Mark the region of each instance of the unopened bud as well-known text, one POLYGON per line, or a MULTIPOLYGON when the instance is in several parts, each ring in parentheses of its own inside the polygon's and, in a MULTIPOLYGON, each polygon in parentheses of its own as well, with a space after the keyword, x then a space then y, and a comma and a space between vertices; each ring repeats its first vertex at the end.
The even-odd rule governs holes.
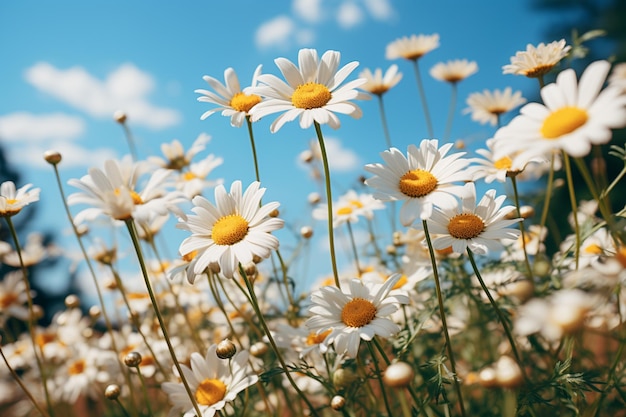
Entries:
POLYGON ((333 410, 338 411, 339 411, 343 409, 346 403, 346 399, 342 396, 339 395, 335 395, 331 400, 330 405, 333 410))
POLYGON ((265 343, 261 342, 257 342, 250 347, 250 354, 251 354, 256 357, 260 357, 266 354, 268 350, 268 349, 267 345, 265 343))
POLYGON ((50 150, 44 152, 44 160, 52 165, 56 165, 61 162, 62 158, 62 156, 59 152, 50 150))
POLYGON ((92 319, 96 319, 101 315, 101 311, 99 307, 97 306, 92 306, 89 310, 88 312, 89 314, 92 319))
POLYGON ((405 387, 409 385, 413 379, 414 375, 414 370, 408 363, 404 362, 395 362, 388 366, 384 373, 383 380, 386 385, 390 387, 396 388, 400 388, 405 387))
POLYGON ((113 117, 115 121, 121 124, 123 124, 125 123, 127 119, 127 114, 120 110, 114 112, 113 117))
POLYGON ((313 192, 308 195, 308 202, 312 205, 319 203, 321 201, 321 197, 319 193, 313 192))
POLYGON ((495 366, 496 380, 500 387, 509 388, 514 388, 519 386, 523 379, 521 370, 515 360, 508 356, 502 356, 497 362, 495 366))
POLYGON ((80 305, 80 300, 78 296, 73 294, 70 294, 64 299, 66 308, 70 309, 79 307, 80 305))
POLYGON ((111 384, 106 387, 105 392, 105 397, 110 400, 117 400, 121 393, 121 389, 119 385, 115 384, 111 384))
POLYGON ((300 153, 300 159, 302 162, 309 163, 313 161, 314 157, 314 156, 313 152, 309 150, 306 150, 300 153))
POLYGON ((140 353, 135 351, 133 351, 124 356, 124 363, 129 367, 137 367, 140 365, 142 361, 142 357, 140 353))
POLYGON ((300 233, 303 238, 308 239, 312 237, 313 233, 313 229, 309 226, 304 226, 300 229, 300 233))
POLYGON ((237 350, 233 342, 227 339, 225 339, 218 344, 216 348, 216 355, 221 359, 228 359, 234 356, 237 350))
POLYGON ((277 209, 273 209, 275 210, 272 210, 269 214, 270 217, 274 217, 274 218, 279 216, 279 210, 277 209))
POLYGON ((333 374, 333 378, 332 378, 334 386, 339 389, 347 387, 351 385, 358 377, 352 370, 345 368, 338 368, 333 374))

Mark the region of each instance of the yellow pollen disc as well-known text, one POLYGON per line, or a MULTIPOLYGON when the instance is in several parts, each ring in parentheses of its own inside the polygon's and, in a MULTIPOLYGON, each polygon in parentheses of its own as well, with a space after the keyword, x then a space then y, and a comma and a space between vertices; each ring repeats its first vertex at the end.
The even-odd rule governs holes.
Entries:
POLYGON ((228 215, 221 218, 214 224, 212 232, 212 238, 217 245, 233 245, 244 239, 248 232, 248 223, 244 218, 237 214, 231 214, 233 215, 228 215))
POLYGON ((332 94, 325 85, 311 82, 298 86, 292 95, 291 99, 292 103, 296 108, 305 109, 309 109, 320 108, 327 104, 332 99, 332 94))
POLYGON ((325 331, 318 334, 314 332, 312 332, 307 336, 306 343, 309 346, 318 344, 322 343, 328 334, 330 334, 331 330, 332 329, 329 329, 325 331))
POLYGON ((399 289, 403 287, 404 285, 408 283, 408 281, 407 276, 403 274, 393 287, 393 289, 399 289))
POLYGON ((9 205, 16 204, 18 201, 15 199, 7 199, 6 202, 9 205))
POLYGON ((420 51, 416 51, 418 52, 407 52, 402 54, 403 57, 408 60, 416 60, 420 58, 424 55, 424 52, 420 51))
POLYGON ((543 64, 524 71, 523 70, 522 74, 530 78, 536 78, 541 76, 549 72, 554 66, 554 64, 543 64))
POLYGON ((351 214, 353 210, 352 209, 352 208, 348 206, 346 207, 342 207, 337 210, 337 214, 340 215, 347 215, 351 214))
POLYGON ((254 94, 248 95, 242 92, 240 92, 235 94, 232 98, 230 102, 230 107, 237 111, 242 112, 248 113, 252 107, 261 102, 261 97, 254 94))
POLYGON ((626 268, 626 247, 619 247, 615 256, 618 262, 625 268, 626 268))
POLYGON ((74 362, 70 365, 68 369, 68 373, 71 375, 76 375, 81 374, 84 372, 85 368, 85 361, 82 359, 79 360, 74 362))
POLYGON ((509 170, 512 166, 512 159, 507 156, 504 157, 499 159, 493 163, 494 167, 499 170, 504 169, 509 170))
POLYGON ((16 294, 12 293, 8 293, 6 294, 0 295, 0 308, 4 309, 7 308, 13 304, 18 300, 18 296, 16 294))
POLYGON ((453 250, 452 246, 449 246, 449 247, 442 249, 437 249, 434 251, 438 254, 437 255, 444 257, 453 253, 453 250))
POLYGON ((38 333, 36 336, 35 340, 38 346, 43 347, 49 343, 50 343, 56 340, 56 336, 54 334, 46 333, 38 333))
POLYGON ((183 179, 186 181, 190 181, 196 178, 199 178, 192 172, 188 171, 183 174, 183 179))
POLYGON ((506 108, 500 107, 491 107, 487 109, 489 113, 490 113, 494 115, 500 115, 506 112, 507 110, 506 108))
POLYGON ((574 131, 585 124, 588 119, 588 114, 584 109, 568 106, 570 107, 564 107, 551 113, 544 121, 540 131, 543 137, 547 139, 554 139, 574 131))
POLYGON ((191 262, 197 255, 197 250, 194 250, 182 256, 182 259, 187 262, 191 262))
POLYGON ((199 385, 196 391, 195 396, 197 401, 200 405, 209 406, 213 405, 220 401, 224 398, 226 391, 226 386, 221 380, 215 379, 210 379, 206 378, 199 385))
POLYGON ((360 201, 356 200, 351 200, 350 203, 353 206, 359 208, 363 208, 363 205, 360 201))
POLYGON ((592 255, 600 255, 603 253, 603 249, 600 246, 596 244, 591 244, 584 249, 585 253, 592 255))
POLYGON ((350 327, 359 328, 368 324, 375 318, 377 311, 376 307, 369 301, 361 298, 354 298, 343 307, 341 314, 341 319, 343 323, 350 327))
POLYGON ((401 192, 410 197, 417 198, 425 196, 434 190, 437 186, 437 180, 430 172, 419 169, 415 169, 404 174, 400 179, 399 184, 399 188, 401 192))
MULTIPOLYGON (((135 205, 139 205, 144 204, 144 203, 139 194, 132 190, 129 190, 130 195, 135 205)), ((114 192, 115 195, 118 196, 121 194, 121 190, 119 189, 115 189, 114 192)))
POLYGON ((449 220, 448 229, 451 236, 460 239, 471 239, 480 235, 484 229, 484 223, 480 217, 470 213, 464 213, 455 216, 449 220))
POLYGON ((369 90, 371 94, 377 95, 381 95, 385 93, 389 90, 389 87, 385 85, 380 85, 372 87, 369 90))

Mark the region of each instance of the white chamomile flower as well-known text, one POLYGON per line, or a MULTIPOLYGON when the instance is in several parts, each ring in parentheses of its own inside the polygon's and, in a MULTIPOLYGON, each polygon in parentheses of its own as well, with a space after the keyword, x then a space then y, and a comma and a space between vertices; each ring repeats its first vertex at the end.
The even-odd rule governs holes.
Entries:
MULTIPOLYGON (((375 199, 371 194, 359 194, 353 190, 349 190, 346 194, 342 195, 333 205, 333 227, 337 227, 347 222, 353 223, 357 222, 359 217, 362 216, 371 220, 374 216, 374 210, 379 210, 384 208, 383 203, 379 200, 375 199)), ((326 204, 320 204, 317 208, 313 210, 313 217, 318 220, 323 220, 327 219, 328 211, 326 204)))
POLYGON ((16 190, 15 184, 11 181, 5 181, 0 186, 0 217, 10 217, 20 212, 22 208, 31 203, 39 200, 40 188, 31 189, 32 184, 25 185, 18 190, 16 190))
POLYGON ((516 240, 520 234, 520 230, 508 228, 522 219, 503 219, 507 214, 515 210, 514 206, 502 206, 506 196, 496 197, 496 190, 488 190, 477 205, 476 202, 476 190, 473 183, 467 183, 459 205, 454 208, 444 208, 436 207, 427 223, 429 232, 437 237, 433 241, 433 246, 436 250, 451 247, 455 253, 464 253, 468 249, 477 254, 487 254, 489 250, 495 250, 503 248, 501 240, 516 240))
POLYGON ((312 305, 309 310, 310 317, 305 323, 307 327, 318 334, 332 329, 323 342, 326 346, 332 344, 338 354, 346 354, 354 359, 357 355, 361 339, 369 341, 376 335, 388 339, 400 330, 399 326, 386 317, 398 310, 400 304, 408 304, 409 300, 406 294, 399 291, 391 291, 402 276, 396 275, 386 280, 382 285, 357 279, 353 279, 344 285, 345 289, 340 289, 334 286, 322 287, 311 295, 312 305))
MULTIPOLYGON (((216 353, 217 345, 213 344, 208 350, 204 357, 196 352, 191 354, 190 367, 181 364, 182 371, 198 404, 202 417, 212 417, 228 403, 234 401, 239 393, 258 381, 258 376, 253 373, 248 362, 249 353, 245 350, 239 351, 230 359, 219 359, 216 353)), ((163 382, 162 389, 166 392, 173 407, 169 415, 179 416, 182 412, 184 417, 191 417, 196 416, 196 412, 182 383, 174 382, 163 382)))
POLYGON ((626 126, 626 98, 617 87, 602 88, 610 67, 608 61, 597 61, 587 66, 578 83, 573 69, 563 70, 557 77, 556 82, 545 86, 541 90, 543 104, 530 103, 521 108, 520 113, 507 125, 498 130, 495 135, 494 153, 496 158, 506 155, 512 155, 524 162, 536 156, 540 156, 563 150, 572 157, 583 157, 590 152, 592 146, 606 143, 612 139, 612 129, 626 126))
POLYGON ((233 68, 227 68, 224 73, 225 85, 214 78, 206 75, 202 78, 216 91, 214 92, 202 89, 195 90, 195 92, 203 96, 198 97, 198 101, 211 103, 219 105, 216 108, 209 110, 202 114, 201 119, 205 119, 214 113, 221 111, 223 116, 231 117, 231 125, 235 127, 241 127, 244 121, 250 114, 251 109, 263 100, 260 96, 250 91, 255 87, 261 73, 262 66, 260 64, 256 69, 253 75, 251 86, 242 90, 236 73, 233 68))
POLYGON ((452 60, 438 63, 431 68, 430 75, 434 78, 440 81, 443 81, 455 84, 472 75, 478 71, 478 67, 475 61, 468 61, 466 58, 461 60, 452 60))
POLYGON ((164 143, 160 146, 165 159, 157 156, 151 156, 147 158, 149 162, 161 168, 173 169, 179 171, 190 165, 192 160, 197 154, 205 149, 205 145, 209 142, 211 138, 208 134, 202 133, 196 139, 190 148, 186 152, 180 141, 175 140, 170 143, 164 143))
POLYGON ((425 35, 422 34, 418 35, 413 34, 409 37, 403 37, 395 40, 388 44, 386 48, 386 59, 392 59, 403 58, 407 60, 417 60, 427 53, 439 47, 439 34, 425 35))
POLYGON ((465 153, 447 154, 454 144, 449 143, 439 147, 436 139, 429 140, 425 139, 420 144, 419 148, 414 145, 409 145, 406 157, 395 147, 380 154, 387 165, 378 163, 365 165, 365 170, 375 175, 364 182, 376 190, 373 197, 385 201, 404 201, 400 211, 400 222, 407 227, 417 219, 425 220, 430 216, 434 205, 448 206, 456 204, 456 197, 463 187, 455 183, 472 180, 472 174, 468 167, 470 160, 461 158, 465 153))
POLYGON ((523 75, 530 78, 534 78, 541 77, 547 73, 563 59, 567 55, 572 46, 566 45, 564 38, 559 41, 555 41, 548 44, 541 43, 535 47, 534 45, 528 44, 525 51, 518 51, 515 56, 511 57, 510 64, 503 66, 503 74, 508 74, 523 75))
POLYGON ((366 82, 360 87, 361 89, 377 96, 381 96, 399 83, 402 78, 402 73, 398 72, 398 65, 392 64, 383 75, 381 68, 376 68, 373 73, 368 67, 359 73, 359 78, 365 78, 366 82))
MULTIPOLYGON (((269 216, 272 211, 278 208, 279 203, 273 202, 260 206, 261 199, 266 190, 257 182, 253 182, 243 193, 241 181, 234 181, 228 193, 222 184, 215 188, 215 205, 202 196, 194 196, 192 212, 196 215, 191 215, 185 220, 181 220, 177 227, 193 233, 180 244, 180 255, 185 256, 197 252, 190 265, 195 274, 202 274, 211 263, 217 263, 220 267, 222 274, 231 279, 237 270, 239 264, 245 265, 253 261, 254 256, 267 259, 272 250, 278 249, 278 239, 270 233, 281 228, 284 222, 280 219, 269 216)), ((189 273, 187 277, 196 277, 189 273)))
POLYGON ((466 101, 468 107, 463 110, 463 114, 471 113, 471 119, 482 124, 488 123, 492 126, 497 126, 501 115, 508 112, 521 105, 526 103, 527 100, 523 97, 521 91, 517 91, 513 93, 511 87, 508 87, 503 90, 496 89, 492 91, 486 89, 481 92, 476 92, 469 95, 466 101))
POLYGON ((286 58, 276 58, 275 62, 284 77, 286 82, 271 74, 261 74, 258 81, 262 84, 252 91, 265 99, 250 110, 252 121, 256 121, 265 116, 276 113, 283 112, 270 126, 271 133, 278 131, 285 123, 299 118, 301 128, 308 128, 315 122, 319 124, 327 124, 335 130, 341 126, 336 113, 349 115, 357 119, 361 117, 363 111, 350 100, 369 99, 368 94, 356 90, 367 80, 360 78, 341 85, 358 65, 356 61, 351 62, 339 69, 340 53, 336 51, 326 51, 319 60, 316 49, 300 49, 298 56, 298 67, 286 58))

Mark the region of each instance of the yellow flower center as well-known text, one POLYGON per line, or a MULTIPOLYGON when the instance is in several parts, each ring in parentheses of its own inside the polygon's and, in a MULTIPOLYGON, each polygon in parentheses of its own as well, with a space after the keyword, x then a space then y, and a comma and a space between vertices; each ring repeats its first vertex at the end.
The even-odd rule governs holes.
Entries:
POLYGON ((240 92, 235 94, 232 98, 230 102, 230 107, 237 111, 242 112, 248 113, 252 107, 261 102, 261 97, 254 94, 248 95, 242 92, 240 92))
POLYGON ((15 204, 19 201, 15 199, 7 199, 6 202, 9 205, 15 204))
POLYGON ((248 223, 244 218, 237 214, 231 214, 233 215, 228 215, 221 218, 214 224, 212 232, 212 239, 219 245, 233 245, 244 239, 248 232, 248 223))
POLYGON ((401 192, 410 197, 417 198, 422 197, 430 193, 437 187, 438 181, 430 172, 419 169, 415 169, 404 174, 400 179, 399 184, 399 188, 401 192))
POLYGON ((490 107, 486 110, 490 113, 497 116, 498 115, 500 115, 508 111, 507 110, 507 109, 503 107, 493 106, 495 107, 490 107))
POLYGON ((370 87, 369 90, 371 94, 378 95, 378 96, 382 95, 388 91, 389 89, 389 87, 383 84, 379 85, 378 85, 370 87))
POLYGON ((494 162, 493 164, 496 169, 500 170, 504 169, 509 170, 512 166, 512 161, 510 157, 506 156, 504 157, 499 159, 494 162))
POLYGON ((403 274, 393 287, 392 289, 399 289, 401 288, 408 283, 408 281, 407 276, 403 274))
POLYGON ((71 375, 76 375, 81 374, 84 372, 85 368, 85 361, 82 359, 76 361, 69 365, 68 372, 71 375))
POLYGON ((346 206, 338 209, 337 212, 338 215, 347 215, 351 214, 353 210, 352 207, 348 206, 346 206))
POLYGON ((8 293, 6 294, 0 295, 0 308, 5 309, 9 307, 13 304, 18 300, 18 296, 14 293, 8 293))
POLYGON ((377 309, 372 302, 361 298, 354 298, 343 307, 341 315, 341 319, 343 323, 350 327, 359 328, 369 324, 376 316, 377 309))
POLYGON ((211 379, 207 378, 201 382, 196 390, 195 395, 197 401, 200 405, 209 406, 213 405, 220 401, 224 398, 226 391, 226 386, 221 380, 215 379, 211 379))
POLYGON ((35 340, 37 344, 39 347, 43 347, 49 343, 50 343, 56 340, 56 336, 55 334, 47 333, 38 333, 36 336, 35 340))
POLYGON ((306 341, 306 345, 310 346, 322 343, 328 334, 330 334, 331 330, 332 329, 328 329, 328 330, 316 334, 315 332, 311 332, 307 337, 306 341))
POLYGON ((464 213, 455 216, 449 221, 448 228, 450 235, 458 239, 471 239, 480 235, 484 229, 485 225, 481 218, 472 213, 464 213))
POLYGON ((198 178, 193 172, 189 171, 188 171, 183 174, 183 179, 186 181, 190 181, 196 178, 198 178))
POLYGON ((544 121, 540 131, 543 137, 547 139, 554 139, 574 131, 585 124, 589 118, 586 110, 575 107, 569 106, 557 110, 551 113, 544 121))
POLYGON ((618 262, 625 268, 626 268, 626 247, 619 247, 617 251, 615 256, 618 262))
POLYGON ((536 78, 541 76, 547 73, 553 68, 555 64, 542 64, 527 70, 520 72, 524 75, 530 78, 536 78))
MULTIPOLYGON (((145 203, 143 201, 138 193, 132 190, 128 190, 133 201, 134 205, 140 205, 145 203)), ((114 194, 118 197, 121 193, 121 191, 118 187, 114 190, 114 194)))
POLYGON ((182 259, 187 262, 191 262, 197 255, 198 251, 196 250, 194 250, 182 256, 182 259))
POLYGON ((585 248, 585 253, 589 254, 590 255, 601 255, 603 252, 603 248, 596 244, 591 244, 585 248))
POLYGON ((292 104, 297 108, 304 109, 309 109, 320 108, 327 104, 333 96, 326 86, 318 83, 308 82, 297 87, 291 97, 292 104))

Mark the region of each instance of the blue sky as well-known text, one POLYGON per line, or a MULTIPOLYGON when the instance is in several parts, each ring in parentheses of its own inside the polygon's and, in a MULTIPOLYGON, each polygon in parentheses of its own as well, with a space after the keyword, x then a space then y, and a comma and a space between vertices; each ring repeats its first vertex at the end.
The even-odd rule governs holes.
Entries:
MULTIPOLYGON (((56 148, 65 156, 60 168, 64 181, 84 175, 90 166, 101 166, 104 159, 129 153, 123 131, 112 119, 113 111, 122 110, 128 114, 128 123, 135 136, 140 157, 160 154, 160 144, 178 138, 187 148, 201 132, 213 137, 206 151, 224 158, 225 163, 213 172, 228 185, 237 178, 248 184, 254 177, 246 128, 231 128, 228 119, 217 114, 202 122, 199 116, 211 106, 196 101, 195 89, 208 87, 201 77, 206 74, 222 80, 225 68, 233 66, 244 86, 248 84, 257 65, 263 64, 263 71, 280 75, 272 60, 281 56, 296 62, 298 48, 313 47, 321 53, 330 48, 342 52, 342 65, 355 60, 361 62, 352 79, 364 68, 386 68, 396 62, 405 78, 384 97, 393 144, 403 150, 427 136, 412 68, 408 62, 385 60, 385 48, 392 40, 413 34, 439 34, 441 46, 424 57, 420 62, 436 136, 443 134, 448 111, 450 86, 429 77, 428 70, 438 62, 463 58, 476 61, 480 71, 461 83, 452 137, 481 145, 494 130, 471 121, 469 115, 461 115, 467 95, 473 92, 510 86, 528 96, 536 93, 536 83, 525 78, 502 74, 501 66, 528 43, 551 42, 543 36, 551 16, 531 11, 528 1, 309 0, 273 1, 75 1, 61 0, 50 2, 25 0, 0 4, 0 138, 10 164, 22 173, 22 181, 42 188, 40 213, 35 227, 59 231, 58 215, 62 209, 50 167, 42 159, 43 151, 56 148)), ((306 196, 318 188, 297 158, 316 133, 292 123, 273 135, 269 131, 270 117, 254 125, 263 186, 268 188, 266 200, 280 201, 285 219, 296 227, 308 223, 306 196)), ((360 103, 364 113, 363 119, 342 118, 342 127, 336 131, 323 127, 333 152, 331 166, 335 198, 354 185, 365 163, 378 162, 385 147, 376 100, 360 103)), ((212 191, 205 194, 212 200, 212 191)))

